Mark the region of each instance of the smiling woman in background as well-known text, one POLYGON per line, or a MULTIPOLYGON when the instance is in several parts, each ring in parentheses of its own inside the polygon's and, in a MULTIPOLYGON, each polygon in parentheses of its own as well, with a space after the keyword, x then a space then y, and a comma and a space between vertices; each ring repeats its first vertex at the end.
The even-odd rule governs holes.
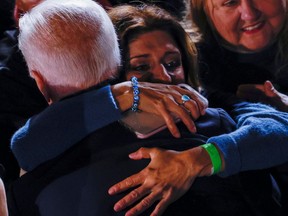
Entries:
POLYGON ((199 54, 200 70, 200 76, 201 82, 204 86, 210 105, 223 107, 225 106, 219 98, 219 93, 230 93, 244 99, 273 105, 281 111, 288 111, 288 49, 287 0, 209 0, 205 1, 199 0, 191 0, 191 7, 192 19, 195 25, 193 32, 201 37, 197 44, 199 54))
MULTIPOLYGON (((288 112, 288 106, 288 19, 288 0, 191 0, 191 9, 192 19, 195 25, 193 30, 194 34, 200 36, 197 43, 200 67, 200 81, 206 91, 205 94, 209 101, 209 106, 221 107, 229 111, 231 107, 224 98, 235 97, 254 102, 261 102, 272 106, 281 111, 288 112)), ((288 211, 288 165, 284 164, 273 171, 282 191, 282 198, 286 215, 288 211)))

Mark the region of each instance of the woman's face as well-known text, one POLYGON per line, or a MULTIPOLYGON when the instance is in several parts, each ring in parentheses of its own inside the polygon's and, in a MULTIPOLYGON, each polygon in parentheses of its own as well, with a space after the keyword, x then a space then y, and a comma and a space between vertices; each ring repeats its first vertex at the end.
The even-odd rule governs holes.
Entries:
POLYGON ((286 0, 205 0, 204 7, 209 20, 222 38, 230 44, 238 48, 241 48, 245 50, 258 51, 266 47, 274 42, 284 23, 286 15, 286 0))
POLYGON ((155 82, 165 83, 169 84, 173 84, 184 83, 185 79, 182 64, 181 54, 175 42, 169 34, 164 31, 152 31, 145 33, 141 34, 129 43, 129 48, 128 65, 125 71, 126 73, 126 79, 129 80, 132 76, 136 76, 140 81, 155 82))

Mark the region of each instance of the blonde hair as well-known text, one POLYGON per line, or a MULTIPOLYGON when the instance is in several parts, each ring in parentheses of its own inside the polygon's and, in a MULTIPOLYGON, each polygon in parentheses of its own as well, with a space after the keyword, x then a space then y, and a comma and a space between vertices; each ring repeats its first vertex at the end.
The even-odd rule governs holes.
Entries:
MULTIPOLYGON (((211 28, 208 22, 207 16, 204 10, 204 1, 206 0, 191 0, 190 5, 192 21, 193 22, 192 31, 194 35, 198 36, 194 38, 199 38, 195 41, 198 42, 205 41, 209 42, 209 40, 213 37, 213 33, 211 28)), ((276 77, 279 73, 285 72, 282 70, 288 67, 288 14, 288 10, 286 10, 286 17, 283 29, 281 31, 278 36, 277 45, 277 52, 275 56, 275 64, 280 66, 276 72, 275 73, 276 77)), ((286 1, 286 5, 288 5, 288 0, 284 0, 286 1)))
POLYGON ((203 40, 205 40, 209 39, 207 38, 212 36, 212 34, 204 9, 204 0, 191 0, 190 4, 192 23, 192 32, 195 38, 193 39, 197 38, 197 41, 195 42, 199 42, 203 40))

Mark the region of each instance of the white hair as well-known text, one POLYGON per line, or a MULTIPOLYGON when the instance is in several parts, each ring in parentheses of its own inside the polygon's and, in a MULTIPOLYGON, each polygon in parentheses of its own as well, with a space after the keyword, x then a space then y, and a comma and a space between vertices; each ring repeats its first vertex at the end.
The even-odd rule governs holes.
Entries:
POLYGON ((46 0, 41 3, 25 14, 20 20, 19 25, 20 29, 19 42, 19 46, 24 56, 31 75, 31 71, 38 71, 49 84, 55 86, 90 87, 110 78, 116 74, 120 61, 120 53, 117 41, 117 37, 112 23, 105 10, 98 4, 91 0, 46 0))

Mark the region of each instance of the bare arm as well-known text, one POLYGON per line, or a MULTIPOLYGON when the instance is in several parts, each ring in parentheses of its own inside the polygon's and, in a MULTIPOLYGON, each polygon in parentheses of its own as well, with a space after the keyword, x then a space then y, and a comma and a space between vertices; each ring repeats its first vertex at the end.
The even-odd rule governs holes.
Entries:
MULTIPOLYGON (((131 109, 133 96, 131 82, 127 81, 113 86, 105 86, 99 89, 89 91, 79 95, 69 98, 64 101, 60 101, 48 107, 40 113, 29 119, 23 127, 16 132, 12 138, 11 148, 21 168, 29 172, 43 162, 53 158, 71 147, 71 144, 82 139, 88 134, 115 121, 121 119, 121 112, 131 109), (26 156, 23 152, 28 148, 33 148, 33 155, 26 156), (72 119, 68 123, 59 119, 72 119), (45 137, 53 137, 53 142, 45 137), (50 125, 49 130, 43 129, 50 125), (60 133, 59 128, 65 129, 60 133), (119 101, 115 102, 114 97, 119 101), (59 121, 52 120, 57 118, 59 121), (51 114, 54 118, 50 118, 51 114), (77 130, 81 128, 84 130, 77 130), (117 107, 115 103, 118 103, 117 107)), ((206 99, 199 95, 195 90, 189 91, 177 86, 169 86, 158 84, 139 83, 140 95, 140 109, 145 111, 154 113, 163 116, 170 130, 176 137, 180 136, 179 132, 171 116, 170 111, 178 115, 189 128, 191 132, 195 132, 194 120, 204 113, 208 103, 206 99), (182 103, 181 96, 186 93, 192 99, 183 106, 177 103, 182 103)))

